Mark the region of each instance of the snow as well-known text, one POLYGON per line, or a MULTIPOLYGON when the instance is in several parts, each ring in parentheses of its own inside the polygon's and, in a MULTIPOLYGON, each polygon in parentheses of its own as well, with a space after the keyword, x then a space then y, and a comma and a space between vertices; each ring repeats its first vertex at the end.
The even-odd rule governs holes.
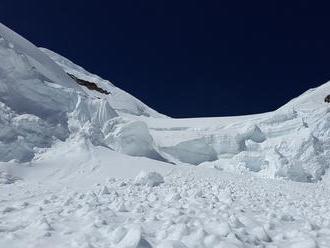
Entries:
MULTIPOLYGON (((20 60, 25 60, 24 62, 32 67, 28 69, 35 70, 43 76, 48 80, 55 83, 66 87, 70 87, 76 90, 80 90, 74 83, 72 79, 66 75, 62 69, 58 66, 47 56, 43 53, 35 46, 24 38, 19 35, 0 23, 1 44, 2 48, 4 46, 11 51, 6 51, 7 53, 11 52, 15 53, 15 57, 8 57, 5 59, 1 58, 1 62, 9 61, 12 59, 17 60, 12 62, 17 62, 16 66, 23 66, 18 68, 10 68, 13 69, 22 70, 24 65, 20 64, 20 60)), ((4 55, 5 51, 2 49, 1 54, 4 55)), ((18 72, 24 73, 24 71, 20 71, 18 72)), ((12 65, 9 64, 8 67, 12 65)))
POLYGON ((163 161, 167 160, 161 156, 157 150, 146 124, 140 121, 128 121, 124 119, 120 118, 116 118, 109 122, 106 129, 107 134, 105 138, 105 142, 116 151, 133 156, 141 156, 153 159, 163 161))
POLYGON ((256 115, 209 118, 174 119, 162 115, 108 81, 88 72, 64 57, 44 48, 38 48, 0 23, 0 214, 0 247, 133 247, 137 248, 230 247, 306 247, 327 248, 330 242, 329 188, 330 134, 330 105, 324 102, 324 98, 330 91, 330 82, 306 92, 275 111, 256 115), (86 81, 91 82, 110 93, 109 96, 77 84, 67 73, 86 81))
POLYGON ((179 241, 167 240, 162 242, 156 247, 159 248, 186 248, 186 246, 181 242, 179 241))
POLYGON ((98 76, 88 72, 86 70, 60 55, 56 53, 45 48, 40 48, 41 51, 46 54, 66 72, 75 76, 80 79, 88 81, 93 82, 101 88, 111 93, 109 96, 86 90, 89 95, 105 98, 116 111, 130 114, 137 115, 159 117, 165 117, 165 116, 152 109, 145 104, 128 93, 115 86, 110 82, 101 78, 98 76))
POLYGON ((18 181, 0 188, 0 193, 3 197, 0 205, 2 222, 0 236, 0 247, 19 247, 25 244, 30 244, 34 247, 40 246, 65 247, 87 246, 130 247, 186 247, 251 247, 259 246, 291 247, 299 247, 303 244, 319 247, 327 247, 329 241, 329 188, 321 184, 308 184, 259 178, 246 175, 232 174, 202 167, 176 167, 164 176, 164 182, 155 187, 135 183, 135 178, 112 178, 87 187, 66 182, 66 187, 50 185, 49 182, 37 183, 26 181, 18 181), (176 191, 180 198, 165 198, 176 191), (100 194, 106 185, 108 190, 107 194, 100 194))
POLYGON ((158 185, 164 182, 162 175, 156 172, 148 172, 142 171, 136 176, 135 180, 135 184, 138 185, 144 185, 153 187, 158 185))
POLYGON ((204 139, 196 139, 192 140, 184 141, 174 146, 170 147, 162 147, 161 150, 177 159, 182 162, 191 164, 196 165, 206 161, 212 161, 217 160, 217 156, 216 152, 213 147, 208 144, 204 139))

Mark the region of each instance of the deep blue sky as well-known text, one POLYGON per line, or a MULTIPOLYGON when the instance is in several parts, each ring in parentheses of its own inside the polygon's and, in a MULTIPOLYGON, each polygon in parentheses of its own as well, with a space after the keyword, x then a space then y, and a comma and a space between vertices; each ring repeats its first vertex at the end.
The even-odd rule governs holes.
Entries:
POLYGON ((260 1, 257 5, 255 1, 165 1, 158 0, 150 1, 131 0, 101 1, 68 0, 64 1, 32 0, 24 1, 0 0, 0 21, 39 46, 46 47, 63 55, 89 70, 111 81, 118 86, 134 95, 158 111, 174 117, 188 117, 234 115, 255 113, 273 110, 309 88, 317 86, 330 79, 330 38, 329 25, 330 5, 320 5, 320 1, 260 1))

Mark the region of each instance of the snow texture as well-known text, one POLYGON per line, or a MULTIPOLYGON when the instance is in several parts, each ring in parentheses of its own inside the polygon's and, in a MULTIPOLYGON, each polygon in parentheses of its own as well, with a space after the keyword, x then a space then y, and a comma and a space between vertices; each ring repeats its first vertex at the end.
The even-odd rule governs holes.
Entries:
POLYGON ((148 172, 142 171, 136 176, 135 180, 135 184, 138 185, 145 185, 150 186, 152 187, 157 186, 162 183, 164 183, 164 179, 163 179, 162 175, 156 172, 148 172))
POLYGON ((330 82, 308 91, 275 111, 256 115, 225 117, 175 119, 162 115, 108 81, 88 72, 64 57, 44 48, 38 48, 0 23, 0 247, 119 247, 124 248, 241 247, 265 247, 269 248, 304 247, 327 248, 330 242, 329 188, 330 174, 330 105, 323 100, 330 92, 330 82), (68 74, 95 85, 109 94, 99 92, 78 84, 68 74))

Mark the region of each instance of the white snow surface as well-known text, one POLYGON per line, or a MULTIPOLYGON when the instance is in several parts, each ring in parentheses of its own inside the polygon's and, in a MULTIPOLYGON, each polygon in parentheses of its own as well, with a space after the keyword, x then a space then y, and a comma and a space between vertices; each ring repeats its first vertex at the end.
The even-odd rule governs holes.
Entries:
POLYGON ((165 116, 157 112, 146 105, 128 93, 115 86, 107 80, 105 80, 94 74, 87 72, 86 70, 60 55, 56 53, 45 48, 38 48, 46 54, 66 72, 75 76, 80 79, 88 81, 93 82, 103 89, 111 93, 111 95, 107 96, 94 91, 87 90, 87 93, 92 96, 96 96, 108 99, 107 100, 114 109, 120 112, 127 113, 135 115, 150 116, 157 117, 165 117, 165 116))
POLYGON ((275 111, 256 115, 210 118, 175 119, 162 115, 111 83, 89 72, 65 58, 44 48, 38 48, 0 23, 0 247, 119 247, 126 248, 237 247, 313 247, 317 248, 330 247, 329 183, 330 139, 330 105, 323 100, 330 92, 330 82, 306 92, 275 111), (94 84, 111 94, 103 94, 80 85, 66 73, 94 84))
POLYGON ((137 185, 145 185, 150 186, 152 187, 157 186, 162 183, 164 183, 164 179, 163 179, 162 175, 156 172, 149 172, 141 171, 136 177, 134 183, 137 185))

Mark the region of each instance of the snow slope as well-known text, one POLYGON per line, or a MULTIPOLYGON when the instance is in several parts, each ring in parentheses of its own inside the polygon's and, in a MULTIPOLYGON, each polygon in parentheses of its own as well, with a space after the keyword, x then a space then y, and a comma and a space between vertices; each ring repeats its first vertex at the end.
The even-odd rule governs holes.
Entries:
POLYGON ((38 48, 0 23, 0 247, 120 247, 124 248, 171 247, 329 247, 330 237, 329 193, 330 129, 330 105, 324 102, 324 97, 330 93, 330 82, 306 92, 275 111, 256 115, 210 118, 173 119, 160 114, 129 94, 103 79, 89 72, 65 58, 45 48, 38 48))
POLYGON ((56 53, 45 48, 40 48, 40 50, 46 54, 66 72, 75 76, 80 79, 96 83, 100 87, 105 90, 112 94, 108 96, 95 92, 87 91, 88 94, 106 98, 114 109, 118 111, 135 115, 149 116, 156 117, 165 117, 164 115, 160 114, 143 103, 128 93, 115 86, 110 82, 101 78, 98 76, 88 72, 86 70, 60 55, 56 53))
MULTIPOLYGON (((1 77, 0 94, 1 110, 1 123, 2 130, 0 140, 0 153, 1 161, 7 161, 14 159, 23 162, 29 161, 33 158, 40 148, 48 148, 58 141, 63 141, 76 135, 88 139, 95 145, 107 146, 110 150, 112 146, 127 154, 154 158, 163 159, 153 147, 151 137, 148 133, 147 127, 139 122, 130 122, 118 119, 114 121, 113 118, 119 116, 112 106, 113 95, 118 95, 116 101, 123 98, 123 104, 115 105, 116 108, 120 105, 121 111, 141 111, 137 114, 153 115, 162 116, 141 103, 136 99, 109 84, 107 89, 112 93, 111 99, 106 97, 79 85, 59 66, 44 53, 27 41, 4 26, 0 26, 1 41, 0 46, 0 73, 1 77), (119 136, 113 141, 111 134, 119 136), (140 151, 131 149, 135 147, 140 151), (110 134, 114 129, 118 130, 110 134)), ((88 73, 89 79, 93 81, 98 78, 88 73)), ((103 88, 106 83, 100 79, 97 83, 103 82, 103 88)), ((81 68, 80 76, 85 72, 81 68)))
POLYGON ((325 84, 316 89, 310 90, 285 105, 276 111, 268 113, 248 116, 212 118, 182 119, 163 118, 144 105, 139 107, 136 103, 132 104, 135 100, 118 97, 116 91, 122 91, 110 83, 88 72, 59 55, 46 49, 42 49, 59 65, 67 72, 80 78, 94 82, 100 87, 113 93, 104 97, 108 100, 111 106, 118 111, 123 119, 128 119, 134 122, 137 120, 141 121, 139 125, 146 122, 149 132, 146 127, 144 136, 148 139, 142 139, 144 144, 148 143, 152 144, 151 152, 138 151, 138 147, 126 148, 122 147, 115 149, 131 155, 140 155, 180 164, 190 164, 197 165, 213 161, 213 167, 238 171, 251 170, 263 176, 270 177, 283 177, 298 181, 318 181, 326 172, 329 165, 329 150, 328 111, 328 104, 323 101, 330 88, 330 83, 325 84), (146 109, 146 114, 141 113, 136 109, 146 109), (157 152, 156 157, 149 154, 157 152))
MULTIPOLYGON (((26 175, 25 179, 1 186, 0 191, 2 198, 0 204, 0 247, 140 247, 199 247, 203 248, 232 247, 272 247, 327 248, 330 242, 329 187, 322 184, 309 184, 258 178, 248 174, 242 175, 229 173, 204 167, 175 167, 171 169, 165 164, 141 158, 137 160, 114 152, 108 165, 99 163, 98 159, 104 162, 100 151, 93 154, 98 156, 91 159, 81 158, 88 163, 61 170, 59 164, 38 164, 34 166, 50 168, 53 173, 44 178, 48 169, 38 170, 36 175, 26 175), (156 186, 141 183, 141 173, 135 179, 131 177, 141 170, 157 171, 163 174, 164 182, 156 186)), ((66 165, 74 165, 74 157, 67 155, 61 162, 66 165)), ((11 167, 18 170, 20 166, 12 164, 11 167)))
POLYGON ((70 135, 67 126, 68 119, 66 113, 72 111, 82 91, 65 73, 62 69, 55 64, 51 59, 41 52, 36 47, 1 24, 0 29, 0 101, 1 122, 0 155, 2 161, 7 161, 12 159, 16 159, 22 161, 27 161, 32 159, 34 155, 34 149, 37 147, 49 147, 53 139, 64 140, 70 135))

